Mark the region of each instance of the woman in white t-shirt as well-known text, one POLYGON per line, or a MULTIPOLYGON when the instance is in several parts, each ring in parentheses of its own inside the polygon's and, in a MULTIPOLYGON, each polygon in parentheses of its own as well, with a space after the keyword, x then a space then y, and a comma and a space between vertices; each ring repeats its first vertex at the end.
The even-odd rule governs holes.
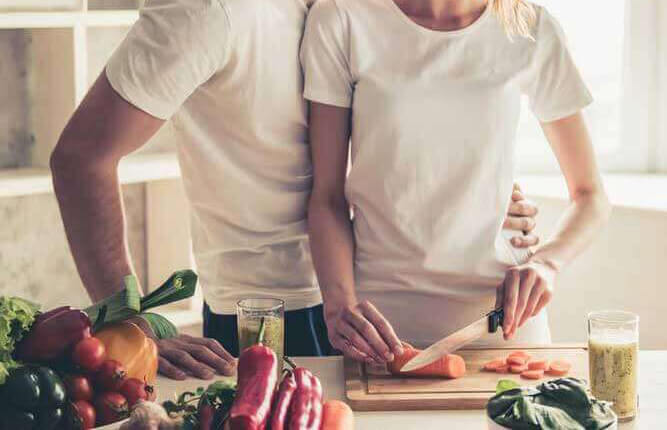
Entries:
MULTIPOLYGON (((544 307, 550 301, 557 273, 590 242, 607 217, 610 208, 599 177, 590 139, 580 111, 592 100, 569 54, 560 26, 544 8, 518 0, 317 0, 309 15, 301 51, 305 80, 305 97, 311 101, 310 138, 314 168, 314 185, 309 208, 311 248, 325 304, 325 317, 332 344, 349 356, 362 360, 384 362, 401 352, 400 339, 424 346, 482 316, 498 303, 506 311, 502 334, 508 340, 544 343, 551 342, 544 307), (521 96, 526 95, 560 164, 572 199, 552 237, 527 260, 518 262, 500 231, 513 183, 515 133, 521 96), (346 175, 349 148, 351 171, 346 175), (350 220, 349 207, 353 207, 354 219, 350 220)), ((491 336, 481 342, 497 342, 500 338, 491 336)))

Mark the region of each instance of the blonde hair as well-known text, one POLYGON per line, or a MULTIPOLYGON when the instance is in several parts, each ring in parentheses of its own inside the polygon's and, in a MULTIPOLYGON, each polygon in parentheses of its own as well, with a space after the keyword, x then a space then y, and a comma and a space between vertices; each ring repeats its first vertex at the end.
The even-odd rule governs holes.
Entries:
POLYGON ((528 38, 533 40, 532 31, 537 19, 535 8, 525 0, 490 0, 493 4, 493 10, 510 38, 516 35, 528 38))

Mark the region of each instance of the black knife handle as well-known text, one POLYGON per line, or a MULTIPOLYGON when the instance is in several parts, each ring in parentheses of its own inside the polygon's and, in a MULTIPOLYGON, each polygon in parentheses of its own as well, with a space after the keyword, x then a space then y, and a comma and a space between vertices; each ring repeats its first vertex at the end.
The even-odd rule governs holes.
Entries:
POLYGON ((492 311, 487 314, 488 318, 488 333, 495 333, 499 327, 503 324, 504 313, 502 308, 499 308, 492 311))

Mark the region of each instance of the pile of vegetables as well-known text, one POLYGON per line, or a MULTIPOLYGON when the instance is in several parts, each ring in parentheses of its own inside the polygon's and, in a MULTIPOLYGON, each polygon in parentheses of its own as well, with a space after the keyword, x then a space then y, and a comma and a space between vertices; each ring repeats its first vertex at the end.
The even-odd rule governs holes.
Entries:
POLYGON ((164 402, 162 408, 151 407, 147 409, 142 402, 133 411, 126 428, 149 428, 149 423, 159 423, 159 428, 181 428, 187 430, 215 430, 219 429, 240 430, 257 430, 269 428, 273 430, 349 430, 354 428, 352 412, 348 405, 339 401, 323 401, 322 386, 319 379, 306 368, 296 366, 288 357, 284 358, 290 368, 284 370, 279 381, 278 360, 273 350, 261 343, 265 325, 261 322, 257 344, 243 350, 239 358, 236 384, 229 381, 218 381, 205 388, 201 387, 193 392, 184 392, 173 401, 164 402))
POLYGON ((167 320, 159 315, 143 312, 148 309, 193 296, 197 278, 194 272, 187 270, 174 273, 161 287, 145 297, 140 296, 136 280, 133 276, 126 277, 123 290, 83 310, 64 306, 40 313, 38 306, 20 298, 0 296, 0 429, 15 430, 86 429, 115 422, 128 417, 132 407, 141 401, 153 400, 154 394, 151 386, 157 375, 158 357, 157 344, 132 322, 130 318, 144 318, 158 339, 175 336, 178 330, 167 320))
POLYGON ((565 360, 554 360, 549 362, 545 359, 533 358, 527 353, 523 351, 514 351, 505 358, 497 358, 484 364, 483 370, 503 374, 511 373, 518 374, 525 379, 540 380, 544 375, 557 376, 566 376, 571 368, 571 364, 565 360))
POLYGON ((584 381, 574 378, 560 378, 539 384, 536 388, 520 388, 514 381, 506 380, 499 381, 496 395, 490 399, 487 405, 487 414, 493 421, 502 426, 513 429, 540 430, 600 430, 609 428, 616 423, 617 418, 609 403, 597 400, 588 391, 584 381))

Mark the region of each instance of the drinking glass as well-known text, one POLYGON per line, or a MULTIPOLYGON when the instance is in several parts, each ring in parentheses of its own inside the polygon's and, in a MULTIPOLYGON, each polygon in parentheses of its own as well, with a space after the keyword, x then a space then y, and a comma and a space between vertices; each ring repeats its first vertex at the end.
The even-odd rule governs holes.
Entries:
POLYGON ((274 351, 278 360, 278 371, 281 372, 282 368, 284 348, 284 301, 276 298, 248 298, 239 301, 237 304, 237 320, 239 343, 239 351, 241 352, 246 348, 256 344, 260 341, 259 336, 260 329, 263 323, 264 327, 263 338, 260 342, 274 351))
POLYGON ((593 395, 598 399, 612 402, 612 407, 618 416, 620 421, 631 421, 638 413, 638 395, 637 391, 638 369, 638 359, 639 317, 635 314, 623 311, 607 310, 591 312, 588 316, 589 365, 591 388, 593 395))

